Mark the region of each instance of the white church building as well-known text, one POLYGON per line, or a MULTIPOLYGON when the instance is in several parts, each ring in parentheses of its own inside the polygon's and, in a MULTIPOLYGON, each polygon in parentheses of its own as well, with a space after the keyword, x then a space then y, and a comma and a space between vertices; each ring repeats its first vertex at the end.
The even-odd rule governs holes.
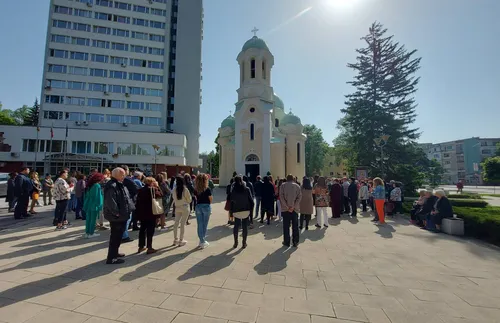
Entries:
POLYGON ((266 176, 269 172, 274 178, 278 177, 282 178, 289 174, 296 176, 300 179, 305 175, 305 146, 306 136, 303 132, 303 126, 300 119, 290 112, 286 114, 284 102, 275 94, 271 84, 272 68, 274 64, 274 57, 263 39, 254 36, 244 44, 237 58, 240 69, 240 86, 237 91, 238 99, 235 105, 235 112, 222 121, 219 131, 220 158, 219 175, 221 185, 227 185, 232 177, 233 172, 246 175, 253 181, 257 175, 266 176))

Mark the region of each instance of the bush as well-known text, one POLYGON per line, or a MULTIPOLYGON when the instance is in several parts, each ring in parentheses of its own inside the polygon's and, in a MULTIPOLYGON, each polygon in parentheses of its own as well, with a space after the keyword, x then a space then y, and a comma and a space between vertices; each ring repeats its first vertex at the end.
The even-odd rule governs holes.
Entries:
POLYGON ((453 207, 467 207, 480 208, 484 208, 488 206, 487 202, 483 200, 471 199, 455 199, 451 198, 449 199, 453 207))
POLYGON ((454 207, 454 213, 458 215, 459 217, 464 219, 465 235, 477 238, 500 246, 500 207, 489 206, 484 208, 462 207, 454 207))
POLYGON ((447 195, 448 198, 455 199, 482 199, 482 198, 479 194, 469 193, 464 193, 462 194, 451 194, 447 195))

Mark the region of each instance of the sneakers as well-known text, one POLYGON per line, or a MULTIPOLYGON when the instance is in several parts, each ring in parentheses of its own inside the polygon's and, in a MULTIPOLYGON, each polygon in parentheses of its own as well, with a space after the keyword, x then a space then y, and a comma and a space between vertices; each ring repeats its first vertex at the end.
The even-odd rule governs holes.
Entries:
POLYGON ((100 234, 95 233, 91 235, 88 235, 88 238, 95 238, 100 236, 100 234))
POLYGON ((179 246, 179 239, 174 239, 173 246, 179 246))
POLYGON ((185 240, 183 240, 179 242, 179 246, 185 246, 187 243, 187 241, 185 240))
POLYGON ((140 247, 139 249, 138 247, 138 252, 137 253, 139 254, 146 250, 146 248, 144 247, 140 247))
POLYGON ((119 264, 123 264, 125 261, 122 259, 114 258, 116 259, 108 260, 107 259, 106 264, 110 264, 112 265, 119 264))
POLYGON ((202 249, 204 249, 208 247, 209 245, 209 243, 205 241, 205 242, 199 244, 199 248, 202 249))
POLYGON ((134 241, 134 240, 129 237, 126 238, 121 240, 121 243, 128 243, 134 241))

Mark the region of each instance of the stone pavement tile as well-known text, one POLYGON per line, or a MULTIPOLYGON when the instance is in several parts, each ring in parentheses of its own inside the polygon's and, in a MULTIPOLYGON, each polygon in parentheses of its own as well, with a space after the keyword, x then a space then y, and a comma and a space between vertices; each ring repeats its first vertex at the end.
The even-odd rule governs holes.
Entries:
POLYGON ((326 290, 326 286, 323 280, 322 280, 315 278, 316 279, 310 278, 306 278, 306 287, 307 289, 316 290, 326 290))
MULTIPOLYGON (((0 273, 0 281, 15 282, 27 277, 33 274, 32 272, 24 270, 11 270, 9 271, 5 271, 0 273)), ((3 267, 2 270, 4 269, 3 267)))
POLYGON ((307 287, 307 283, 305 278, 304 278, 301 273, 300 277, 299 275, 286 275, 285 278, 285 286, 302 288, 306 288, 307 287))
POLYGON ((445 302, 429 302, 417 300, 415 301, 400 299, 399 301, 403 306, 409 313, 420 314, 440 315, 449 316, 458 316, 457 312, 453 309, 445 302))
POLYGON ((130 323, 142 323, 146 321, 149 323, 169 323, 175 318, 178 313, 173 311, 138 305, 134 305, 133 307, 127 310, 124 314, 120 316, 118 320, 130 323))
POLYGON ((333 310, 332 303, 323 300, 323 301, 318 300, 314 301, 309 301, 290 299, 285 299, 285 311, 289 312, 293 312, 307 314, 313 314, 317 315, 335 317, 335 314, 333 310))
MULTIPOLYGON (((459 297, 452 293, 444 291, 442 292, 436 291, 422 290, 414 289, 410 289, 410 290, 419 300, 426 301, 435 301, 448 302, 459 301, 460 299, 459 297)), ((500 298, 499 301, 500 303, 500 298)))
POLYGON ((471 306, 466 302, 462 300, 457 301, 449 302, 448 301, 447 305, 455 311, 450 314, 444 316, 455 317, 461 317, 465 318, 474 319, 481 318, 486 322, 492 320, 497 321, 500 316, 500 310, 495 308, 479 307, 471 306))
POLYGON ((303 272, 303 277, 307 279, 319 279, 318 272, 317 270, 307 270, 305 269, 301 272, 303 272))
POLYGON ((232 290, 221 288, 210 287, 206 286, 202 286, 196 293, 193 297, 203 299, 219 302, 231 303, 235 304, 237 301, 241 292, 240 291, 232 290))
POLYGON ((477 318, 473 319, 469 318, 446 317, 440 316, 441 320, 445 323, 492 323, 497 322, 499 321, 490 320, 486 320, 483 318, 477 318))
POLYGON ((370 294, 370 293, 363 283, 355 283, 339 282, 335 281, 325 280, 325 282, 327 290, 331 291, 344 292, 350 293, 365 294, 370 294))
POLYGON ((154 290, 154 291, 172 294, 192 297, 199 290, 201 286, 200 285, 196 285, 178 282, 177 281, 173 281, 171 282, 166 282, 158 285, 154 290))
POLYGON ((135 286, 130 284, 121 284, 111 285, 99 283, 91 287, 86 290, 79 292, 82 294, 111 299, 113 300, 117 300, 121 297, 126 294, 130 291, 135 289, 135 286))
POLYGON ((358 306, 343 305, 337 304, 333 304, 334 309, 336 317, 340 319, 342 319, 361 322, 369 322, 362 308, 358 306))
POLYGON ((365 285, 368 289, 370 293, 370 294, 374 295, 383 296, 393 297, 397 299, 417 300, 417 298, 411 293, 409 289, 405 288, 387 286, 365 285))
POLYGON ((286 298, 291 298, 295 299, 306 300, 306 298, 305 289, 285 286, 280 286, 268 284, 265 284, 263 295, 268 296, 286 298))
POLYGON ((259 310, 257 307, 253 307, 240 305, 225 303, 213 302, 210 307, 204 316, 243 322, 251 323, 255 322, 259 310))
POLYGON ((36 304, 29 303, 23 302, 16 302, 18 303, 5 304, 0 309, 0 319, 2 322, 13 323, 21 323, 35 316, 41 312, 47 309, 47 307, 36 304))
POLYGON ((383 310, 379 308, 374 308, 361 306, 367 318, 370 323, 391 323, 389 319, 383 310))
POLYGON ((128 292, 118 299, 118 300, 131 303, 149 306, 158 307, 171 295, 163 293, 151 291, 144 291, 133 289, 128 292))
POLYGON ((337 292, 317 290, 311 290, 307 289, 306 291, 307 301, 326 301, 337 304, 350 305, 355 305, 349 293, 337 292))
POLYGON ((464 292, 455 292, 456 295, 465 301, 472 306, 485 307, 500 309, 500 298, 488 296, 483 293, 471 292, 462 291, 464 292))
POLYGON ((364 307, 379 308, 397 309, 404 310, 403 306, 401 304, 397 299, 393 297, 374 295, 366 295, 350 293, 351 297, 356 305, 364 307))
POLYGON ((73 278, 59 277, 55 278, 54 276, 50 275, 37 273, 33 273, 33 274, 22 279, 17 282, 20 284, 30 284, 34 285, 38 287, 47 288, 53 290, 57 289, 64 288, 76 282, 73 278))
POLYGON ((351 321, 335 318, 326 317, 318 316, 314 316, 314 315, 310 318, 312 319, 312 323, 353 323, 353 321, 351 321))
POLYGON ((253 306, 263 308, 271 306, 279 310, 284 310, 284 304, 285 298, 280 296, 281 295, 276 296, 259 294, 244 292, 242 292, 236 304, 242 305, 253 306))
POLYGON ((165 282, 166 281, 156 279, 148 278, 142 278, 144 279, 139 279, 137 289, 143 291, 154 291, 156 287, 165 282))
POLYGON ((264 283, 262 282, 251 281, 235 279, 231 278, 227 278, 226 282, 224 283, 223 288, 227 289, 243 291, 255 293, 262 293, 264 289, 264 283))
POLYGON ((177 315, 172 323, 226 323, 227 321, 228 320, 222 319, 220 319, 205 317, 194 315, 181 313, 177 315))
POLYGON ((397 311, 383 310, 389 318, 392 323, 441 323, 443 322, 440 317, 436 314, 415 313, 411 313, 404 311, 397 311))
POLYGON ((270 278, 268 283, 270 284, 284 286, 286 282, 286 277, 285 275, 275 274, 270 274, 270 278))
POLYGON ((188 273, 189 274, 183 275, 182 283, 183 282, 184 283, 200 285, 204 286, 217 287, 222 287, 226 279, 227 278, 219 275, 211 274, 213 275, 201 275, 203 276, 192 275, 192 276, 188 273))
POLYGON ((24 323, 52 323, 56 321, 58 322, 71 323, 82 323, 88 320, 90 316, 86 315, 72 312, 58 309, 54 308, 50 308, 41 312, 24 323))
POLYGON ((0 281, 0 293, 3 293, 4 291, 12 289, 20 285, 12 282, 0 281))
POLYGON ((248 274, 248 275, 246 279, 248 281, 256 281, 260 282, 267 283, 269 282, 271 278, 271 274, 260 274, 256 272, 252 271, 248 274))
POLYGON ((115 320, 117 319, 130 308, 134 305, 129 303, 111 300, 103 298, 98 298, 96 297, 83 305, 74 310, 77 312, 94 316, 98 316, 104 318, 115 320))
POLYGON ((105 319, 103 318, 95 317, 91 317, 91 318, 84 322, 87 323, 118 323, 118 321, 105 319))
POLYGON ((159 307, 161 308, 179 312, 192 314, 199 315, 203 316, 211 305, 212 301, 182 296, 176 295, 172 295, 162 303, 159 307))
POLYGON ((51 291, 45 288, 39 287, 29 284, 26 285, 20 285, 10 289, 3 291, 1 296, 5 298, 21 301, 27 300, 34 297, 38 295, 42 295, 46 294, 51 291))
POLYGON ((418 289, 422 289, 422 285, 416 280, 415 279, 407 278, 392 276, 384 276, 378 275, 378 277, 382 283, 386 286, 398 287, 402 287, 418 289))
POLYGON ((49 293, 44 294, 27 300, 28 302, 68 310, 74 310, 94 298, 94 296, 87 295, 83 295, 69 290, 60 290, 49 293))
POLYGON ((356 275, 363 283, 373 285, 383 285, 383 284, 378 278, 378 276, 374 275, 356 275))
POLYGON ((306 314, 293 313, 289 312, 280 311, 276 309, 271 307, 261 308, 258 315, 257 323, 310 323, 310 316, 306 314))

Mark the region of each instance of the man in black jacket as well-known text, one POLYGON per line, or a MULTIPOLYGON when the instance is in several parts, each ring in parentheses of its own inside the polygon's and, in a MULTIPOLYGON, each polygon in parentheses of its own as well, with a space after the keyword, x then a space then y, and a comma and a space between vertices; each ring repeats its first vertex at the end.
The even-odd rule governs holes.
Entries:
MULTIPOLYGON (((255 192, 253 184, 250 182, 247 176, 243 176, 243 180, 245 184, 249 189, 253 200, 255 199, 255 192)), ((253 221, 253 208, 250 213, 249 221, 250 223, 250 229, 253 229, 253 225, 252 227, 253 221)))
POLYGON ((23 167, 21 171, 17 176, 14 181, 15 188, 14 189, 14 194, 17 199, 17 203, 15 208, 14 215, 15 219, 21 219, 28 216, 27 210, 31 193, 32 193, 33 187, 32 181, 28 177, 29 171, 29 167, 23 167))
POLYGON ((261 203, 262 193, 262 184, 263 184, 261 176, 257 176, 256 181, 254 187, 254 191, 256 208, 255 213, 257 217, 260 213, 259 211, 261 203))
MULTIPOLYGON (((138 191, 138 187, 137 186, 134 182, 132 177, 129 177, 130 172, 128 166, 126 165, 122 165, 121 169, 124 169, 125 173, 125 177, 123 181, 123 185, 127 188, 130 197, 132 201, 135 201, 136 196, 138 191)), ((133 213, 130 214, 130 218, 127 222, 127 226, 126 229, 123 234, 122 238, 122 242, 125 243, 133 241, 134 240, 129 237, 128 231, 130 227, 131 221, 132 223, 132 228, 134 231, 138 231, 139 229, 133 213)))
POLYGON ((351 183, 348 188, 348 196, 350 204, 352 211, 351 216, 353 217, 357 217, 357 206, 358 194, 357 185, 355 179, 356 178, 351 178, 351 183))
POLYGON ((112 172, 112 179, 104 186, 104 201, 103 212, 104 216, 110 223, 110 239, 107 260, 106 264, 119 264, 124 262, 124 260, 119 258, 126 256, 119 253, 119 248, 122 241, 122 236, 126 229, 127 223, 129 221, 131 212, 135 209, 134 204, 130 198, 128 190, 124 185, 125 171, 123 168, 115 168, 112 172))

